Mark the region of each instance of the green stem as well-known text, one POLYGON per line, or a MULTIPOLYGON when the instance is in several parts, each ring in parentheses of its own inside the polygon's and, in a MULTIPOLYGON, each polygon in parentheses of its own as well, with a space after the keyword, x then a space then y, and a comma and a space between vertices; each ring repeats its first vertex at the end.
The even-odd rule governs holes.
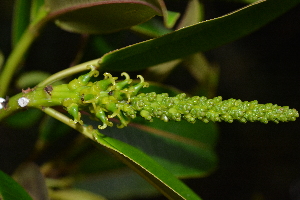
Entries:
POLYGON ((18 102, 17 104, 19 98, 21 98, 23 94, 21 93, 18 94, 10 98, 9 99, 9 104, 8 108, 1 109, 0 112, 0 121, 4 118, 21 109, 21 108, 18 104, 18 102))
POLYGON ((77 73, 82 72, 89 69, 88 65, 92 65, 96 68, 100 68, 98 63, 99 59, 94 59, 96 60, 89 61, 75 66, 64 70, 54 74, 39 84, 38 85, 34 90, 35 91, 30 93, 24 94, 25 93, 20 93, 14 96, 9 99, 9 105, 8 107, 4 109, 0 109, 0 121, 4 118, 21 109, 22 109, 18 104, 18 99, 24 96, 30 98, 31 100, 30 104, 35 105, 35 107, 48 106, 60 105, 61 104, 60 100, 71 96, 75 94, 76 93, 70 93, 68 89, 64 90, 64 87, 67 87, 67 85, 61 86, 56 86, 56 90, 55 91, 52 95, 57 96, 56 93, 61 98, 54 98, 55 102, 53 101, 49 102, 45 96, 46 94, 44 90, 44 87, 56 81, 67 77, 77 73), (62 88, 60 89, 58 91, 58 88, 62 88))
POLYGON ((19 66, 22 62, 24 58, 26 53, 32 44, 38 36, 39 36, 40 32, 46 23, 47 21, 44 20, 48 13, 49 12, 45 9, 41 9, 37 19, 31 23, 29 27, 27 29, 23 34, 16 46, 8 58, 6 64, 5 64, 2 72, 0 75, 0 97, 3 97, 7 92, 7 90, 9 86, 13 76, 19 66))
POLYGON ((102 134, 98 132, 98 130, 93 129, 92 126, 90 126, 80 125, 79 123, 75 124, 73 123, 71 119, 59 112, 51 108, 47 107, 48 108, 40 109, 44 112, 50 116, 58 120, 72 128, 78 131, 87 137, 93 140, 95 140, 94 135, 95 135, 95 131, 97 131, 97 135, 98 134, 102 135, 102 134))
POLYGON ((9 56, 3 71, 0 76, 0 96, 4 96, 6 93, 10 83, 13 75, 16 71, 16 69, 20 64, 22 61, 25 54, 28 50, 30 46, 37 36, 37 34, 33 33, 29 28, 23 35, 16 47, 14 51, 12 52, 10 56, 9 56))
POLYGON ((57 81, 62 79, 73 75, 87 70, 90 70, 89 65, 92 65, 96 67, 96 69, 99 69, 100 66, 99 66, 100 58, 83 63, 80 64, 70 68, 68 68, 52 75, 45 80, 38 84, 37 87, 44 87, 57 81))

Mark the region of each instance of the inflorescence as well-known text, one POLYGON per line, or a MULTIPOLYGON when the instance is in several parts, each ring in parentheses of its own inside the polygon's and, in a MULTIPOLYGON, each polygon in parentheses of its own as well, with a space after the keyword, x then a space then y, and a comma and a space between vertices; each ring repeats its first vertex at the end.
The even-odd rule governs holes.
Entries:
MULTIPOLYGON (((98 76, 99 72, 92 66, 88 66, 92 69, 89 73, 82 75, 68 83, 56 86, 49 85, 43 88, 39 88, 23 90, 23 96, 17 100, 20 107, 30 106, 35 107, 55 106, 62 105, 73 118, 72 122, 83 124, 80 111, 87 111, 103 123, 97 127, 103 129, 114 124, 109 119, 117 116, 121 123, 118 127, 121 128, 128 125, 130 119, 134 119, 138 114, 147 120, 152 121, 155 117, 167 122, 170 120, 181 121, 183 118, 189 122, 194 123, 198 120, 205 122, 219 122, 223 121, 231 123, 235 120, 242 122, 257 122, 267 123, 270 121, 277 123, 291 121, 295 121, 299 114, 297 110, 291 109, 287 106, 282 107, 275 104, 259 104, 256 100, 251 102, 238 100, 234 99, 222 100, 222 97, 216 97, 212 99, 197 96, 191 97, 187 97, 185 93, 178 94, 177 96, 169 97, 167 93, 157 94, 154 92, 137 94, 142 87, 147 87, 148 84, 141 75, 137 75, 141 82, 133 85, 132 80, 127 73, 123 72, 121 75, 125 77, 125 80, 117 82, 117 77, 113 77, 110 73, 104 73, 104 79, 96 82, 89 82, 92 76, 98 76)), ((0 99, 0 105, 5 103, 5 99, 0 99)))
POLYGON ((223 121, 231 123, 235 120, 245 123, 246 122, 253 122, 258 121, 263 123, 267 123, 270 121, 277 123, 291 121, 295 121, 299 114, 295 109, 291 109, 287 106, 282 107, 275 104, 267 103, 269 104, 259 104, 256 100, 251 102, 238 100, 234 99, 222 100, 222 97, 216 97, 212 99, 208 99, 205 97, 193 96, 195 97, 186 97, 186 94, 182 93, 174 97, 169 97, 167 93, 163 94, 158 94, 154 93, 140 94, 132 98, 132 107, 136 110, 140 111, 141 116, 148 120, 152 120, 153 116, 167 122, 170 120, 180 121, 182 118, 192 123, 196 122, 197 119, 207 123, 210 121, 215 122, 219 122, 223 121))

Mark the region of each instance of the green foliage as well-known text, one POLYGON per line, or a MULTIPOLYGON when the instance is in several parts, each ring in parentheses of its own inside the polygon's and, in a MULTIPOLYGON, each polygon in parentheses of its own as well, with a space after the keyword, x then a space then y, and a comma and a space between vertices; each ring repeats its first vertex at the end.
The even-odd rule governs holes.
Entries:
POLYGON ((100 63, 102 69, 107 70, 124 71, 141 70, 151 66, 184 57, 200 51, 207 51, 243 37, 265 25, 281 15, 287 10, 298 4, 300 0, 293 0, 288 3, 280 0, 275 0, 273 1, 260 1, 260 3, 254 3, 239 10, 215 19, 197 23, 198 24, 181 29, 175 31, 171 33, 155 39, 143 42, 107 53, 101 58, 100 63), (270 11, 272 8, 272 14, 270 11))
MULTIPOLYGON (((30 159, 40 162, 43 173, 50 178, 58 178, 49 185, 51 199, 72 199, 72 196, 94 199, 103 199, 103 197, 89 192, 70 188, 87 175, 96 176, 109 170, 119 170, 124 166, 105 155, 98 156, 95 152, 104 153, 93 148, 82 135, 93 141, 97 146, 113 155, 140 175, 169 199, 201 199, 177 177, 190 178, 207 176, 217 168, 218 160, 214 148, 218 138, 218 130, 215 122, 253 122, 257 121, 262 123, 295 121, 299 115, 297 111, 286 106, 281 107, 275 104, 260 104, 256 101, 244 101, 233 99, 224 100, 220 97, 211 98, 196 96, 191 97, 185 93, 158 83, 145 82, 144 77, 158 82, 168 78, 174 68, 184 64, 200 85, 195 93, 204 93, 214 97, 219 72, 198 52, 209 50, 233 41, 252 33, 283 14, 298 4, 300 0, 280 1, 258 1, 236 11, 215 19, 204 21, 204 5, 197 0, 192 0, 187 3, 186 12, 182 13, 167 10, 162 0, 126 0, 122 1, 100 0, 67 1, 47 0, 35 0, 29 1, 17 0, 15 6, 12 35, 13 49, 3 66, 0 75, 0 120, 5 119, 3 124, 23 129, 36 126, 41 121, 39 128, 32 130, 40 134, 30 159), (79 49, 75 60, 70 67, 50 76, 45 72, 36 71, 28 72, 25 67, 16 73, 16 69, 21 67, 29 53, 35 54, 28 50, 50 21, 54 21, 61 29, 82 34, 88 51, 79 49), (119 42, 128 36, 129 30, 151 39, 124 47, 119 42), (65 148, 60 150, 59 156, 42 156, 62 140, 65 148), (69 136, 70 127, 82 134, 66 144, 64 138, 69 136), (24 90, 9 98, 7 95, 15 92, 11 84, 13 76, 17 77, 16 86, 24 90), (77 65, 78 60, 89 56, 92 51, 99 58, 77 65), (132 80, 125 71, 137 71, 139 81, 132 80), (123 71, 124 80, 118 81, 111 71, 123 71), (105 71, 104 80, 98 80, 97 76, 105 71), (14 114, 31 106, 40 110, 32 109, 14 114), (85 72, 74 80, 72 76, 81 72, 85 72), (112 127, 115 122, 124 130, 112 127), (67 77, 68 84, 59 81, 67 77), (87 34, 98 34, 103 34, 87 37, 87 34), (160 14, 164 19, 153 17, 160 14), (42 111, 48 116, 41 116, 42 111)), ((0 192, 2 199, 31 199, 25 191, 7 175, 0 171, 0 192)), ((250 0, 240 0, 244 3, 254 2, 250 0)))
POLYGON ((12 43, 14 47, 20 39, 22 35, 26 29, 30 22, 30 1, 26 0, 17 0, 15 4, 14 13, 13 27, 12 34, 12 43))
POLYGON ((8 175, 1 171, 0 172, 0 198, 4 200, 13 199, 17 199, 32 200, 32 199, 24 189, 14 180, 8 175))
POLYGON ((189 188, 180 181, 173 176, 170 172, 164 169, 164 168, 141 151, 127 144, 113 138, 108 137, 100 135, 96 133, 95 137, 97 142, 101 145, 105 146, 111 153, 119 158, 123 162, 139 173, 143 177, 146 179, 152 184, 169 199, 200 199, 197 195, 192 192, 189 188))
POLYGON ((108 0, 104 0, 100 1, 96 0, 93 1, 89 0, 84 1, 72 0, 68 1, 50 0, 45 0, 50 9, 51 15, 58 15, 55 21, 58 26, 65 30, 80 33, 109 33, 118 31, 138 24, 148 20, 156 15, 162 14, 162 10, 157 0, 147 1, 148 0, 124 1, 117 3, 112 3, 108 0))
POLYGON ((289 107, 282 107, 271 104, 260 104, 256 101, 246 102, 248 101, 243 102, 240 100, 231 99, 222 101, 222 97, 216 97, 212 99, 208 99, 205 97, 193 96, 195 97, 186 97, 186 94, 182 93, 174 97, 169 97, 167 93, 163 94, 158 94, 154 93, 141 94, 132 98, 131 103, 134 110, 140 111, 141 116, 151 121, 153 117, 159 118, 167 123, 170 120, 181 121, 182 117, 189 122, 195 123, 197 119, 207 123, 211 121, 214 122, 219 122, 223 121, 231 123, 235 120, 245 123, 246 122, 253 122, 258 121, 264 123, 268 123, 268 121, 272 121, 276 123, 291 121, 295 121, 299 114, 295 109, 289 109, 289 107))

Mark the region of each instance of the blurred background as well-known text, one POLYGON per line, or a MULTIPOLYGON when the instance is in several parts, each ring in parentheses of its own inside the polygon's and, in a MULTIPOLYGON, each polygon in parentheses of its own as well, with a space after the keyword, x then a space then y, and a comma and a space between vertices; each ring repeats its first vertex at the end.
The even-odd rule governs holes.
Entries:
MULTIPOLYGON (((229 199, 234 200, 246 199, 253 200, 283 200, 288 199, 295 200, 300 199, 300 123, 299 118, 296 122, 272 124, 249 123, 245 124, 235 123, 231 124, 219 123, 220 136, 217 148, 217 153, 220 160, 218 169, 212 174, 206 178, 185 180, 185 182, 205 200, 229 199)), ((293 108, 300 110, 299 64, 300 30, 300 5, 256 32, 236 41, 205 53, 209 61, 217 64, 220 68, 220 74, 219 85, 216 93, 225 99, 234 98, 246 101, 257 100, 261 103, 272 103, 293 108)), ((50 73, 54 73, 68 66, 78 48, 81 37, 79 35, 66 32, 51 24, 45 30, 39 40, 31 49, 26 65, 26 70, 43 70, 50 73)), ((29 156, 37 136, 35 128, 20 131, 16 129, 1 125, 0 130, 0 169, 8 173, 12 173, 15 167, 29 156)), ((6 58, 11 50, 11 44, 10 35, 13 5, 14 1, 2 0, 0 6, 0 48, 6 58)), ((242 7, 245 4, 222 1, 204 1, 206 19, 217 17, 242 7)), ((184 10, 186 1, 166 1, 169 10, 180 11, 184 10)), ((179 75, 185 74, 183 69, 178 69, 173 72, 175 80, 169 80, 170 84, 177 83, 179 75)), ((132 38, 128 36, 128 43, 132 42, 132 38)), ((190 85, 185 85, 182 89, 186 89, 190 85)), ((123 36, 129 35, 124 31, 123 36)), ((185 77, 181 76, 184 82, 185 77)))

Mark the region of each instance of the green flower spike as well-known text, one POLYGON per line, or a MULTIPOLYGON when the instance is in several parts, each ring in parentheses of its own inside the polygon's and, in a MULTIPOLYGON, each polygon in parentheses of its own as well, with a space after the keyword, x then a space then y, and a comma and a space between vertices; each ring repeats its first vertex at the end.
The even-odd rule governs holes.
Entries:
POLYGON ((299 117, 298 111, 294 109, 290 109, 286 106, 282 107, 275 104, 259 104, 256 100, 251 102, 232 99, 224 100, 220 97, 216 97, 212 99, 196 96, 192 97, 188 97, 183 92, 174 97, 169 97, 167 93, 157 94, 155 92, 138 94, 140 89, 149 85, 141 75, 136 76, 140 79, 139 83, 132 85, 132 80, 128 74, 124 72, 120 75, 125 76, 125 80, 116 82, 118 78, 113 76, 109 73, 104 73, 104 79, 96 82, 89 82, 92 76, 98 76, 99 72, 92 66, 88 66, 92 69, 89 73, 82 75, 66 84, 55 86, 47 86, 43 88, 30 89, 32 90, 22 95, 24 96, 18 100, 22 103, 26 102, 26 106, 40 107, 47 106, 55 106, 62 105, 73 118, 73 123, 82 123, 80 111, 86 111, 90 113, 103 124, 98 126, 99 129, 103 129, 114 124, 108 119, 118 117, 121 124, 117 126, 120 128, 127 126, 131 119, 134 119, 138 114, 147 120, 152 121, 154 117, 160 119, 166 122, 170 120, 180 121, 183 119, 194 124, 198 120, 205 122, 219 122, 223 121, 231 123, 235 120, 241 122, 257 122, 267 123, 270 121, 277 123, 281 122, 294 121, 299 117))
POLYGON ((134 110, 139 111, 141 116, 151 121, 153 117, 161 119, 167 122, 170 120, 180 121, 182 118, 194 124, 197 119, 207 123, 210 121, 215 122, 219 122, 223 121, 231 123, 235 120, 245 123, 246 122, 253 122, 258 121, 263 123, 267 123, 270 121, 277 123, 291 121, 295 121, 299 114, 297 110, 291 109, 287 106, 281 107, 275 104, 259 104, 256 100, 251 102, 238 100, 234 99, 222 100, 222 97, 216 97, 212 99, 208 99, 205 97, 200 97, 196 96, 192 97, 188 97, 183 93, 173 97, 169 97, 168 94, 162 94, 149 93, 145 94, 140 94, 131 99, 131 104, 134 110))

